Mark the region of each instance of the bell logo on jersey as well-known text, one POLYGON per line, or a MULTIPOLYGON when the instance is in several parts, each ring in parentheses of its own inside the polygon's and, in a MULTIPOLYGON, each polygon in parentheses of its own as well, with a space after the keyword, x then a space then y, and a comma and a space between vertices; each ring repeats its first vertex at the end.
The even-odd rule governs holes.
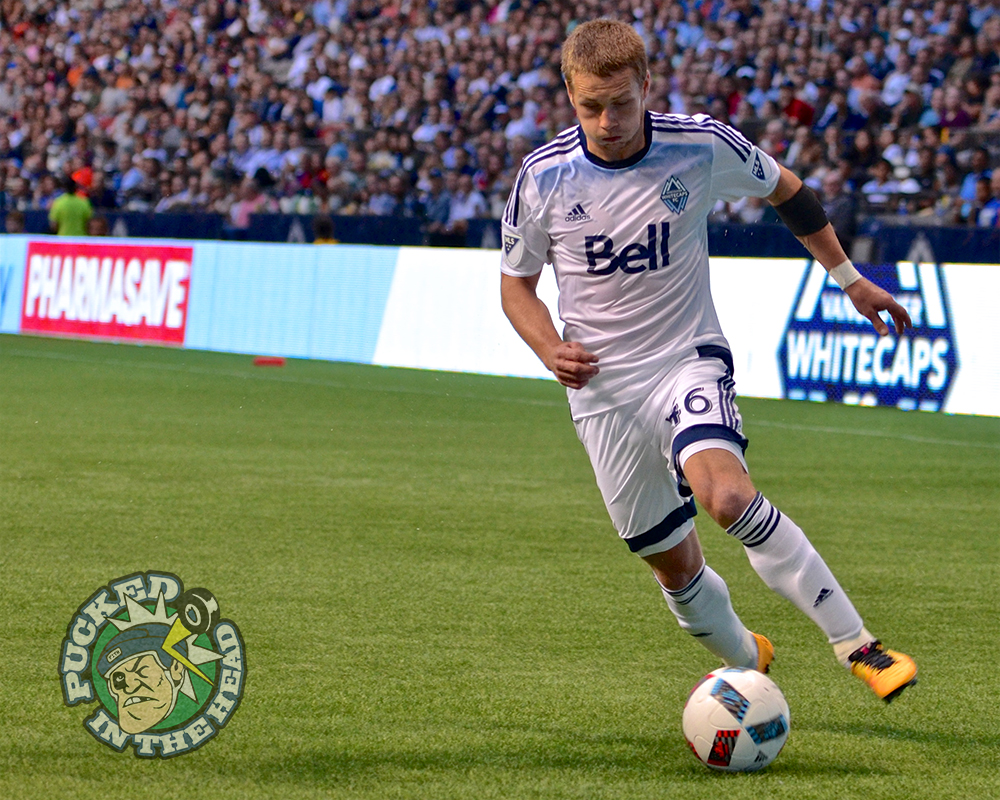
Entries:
POLYGON ((674 213, 679 214, 684 211, 689 196, 689 192, 681 181, 672 175, 665 183, 661 191, 660 198, 667 207, 674 213))
POLYGON ((668 246, 670 227, 668 222, 661 222, 658 226, 654 224, 647 225, 645 243, 633 242, 616 251, 616 246, 612 238, 604 235, 590 235, 585 237, 585 248, 589 274, 601 276, 611 275, 619 269, 627 275, 656 270, 660 267, 669 265, 669 255, 668 246))

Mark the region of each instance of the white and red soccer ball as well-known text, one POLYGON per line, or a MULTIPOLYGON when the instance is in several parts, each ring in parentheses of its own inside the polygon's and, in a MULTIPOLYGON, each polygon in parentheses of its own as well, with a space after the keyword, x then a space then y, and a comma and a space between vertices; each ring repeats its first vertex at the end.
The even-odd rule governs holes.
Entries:
POLYGON ((777 757, 785 743, 789 732, 790 714, 788 705, 778 686, 765 675, 754 670, 738 668, 720 668, 706 675, 691 692, 683 712, 683 732, 694 754, 710 769, 731 772, 746 772, 759 770, 767 766, 777 757))

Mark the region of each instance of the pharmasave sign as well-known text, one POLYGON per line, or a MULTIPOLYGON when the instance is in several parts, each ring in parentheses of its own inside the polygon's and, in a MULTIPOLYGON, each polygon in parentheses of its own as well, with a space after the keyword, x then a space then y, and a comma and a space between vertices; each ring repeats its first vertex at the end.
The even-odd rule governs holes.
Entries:
POLYGON ((28 242, 25 264, 23 302, 21 312, 21 332, 86 338, 139 341, 183 345, 186 326, 193 248, 155 245, 68 243, 47 240, 28 242))
POLYGON ((890 334, 882 338, 875 334, 869 321, 857 312, 847 295, 829 279, 821 265, 815 262, 806 269, 778 352, 785 398, 803 399, 937 411, 942 409, 959 367, 944 275, 936 263, 901 261, 896 264, 867 267, 863 271, 873 281, 891 293, 912 317, 913 329, 898 337, 890 324, 890 334))
POLYGON ((211 591, 199 587, 185 591, 180 577, 169 573, 149 572, 120 577, 90 594, 71 619, 61 649, 59 675, 66 706, 97 703, 92 713, 84 721, 84 728, 95 740, 120 753, 130 747, 141 758, 169 758, 199 749, 228 724, 243 698, 247 671, 244 642, 235 622, 222 617, 219 602, 211 591))

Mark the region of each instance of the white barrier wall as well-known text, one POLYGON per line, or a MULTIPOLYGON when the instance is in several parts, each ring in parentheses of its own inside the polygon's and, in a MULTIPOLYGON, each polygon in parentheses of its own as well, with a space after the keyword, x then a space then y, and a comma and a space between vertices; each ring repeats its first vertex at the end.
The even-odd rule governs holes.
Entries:
MULTIPOLYGON (((162 343, 207 350, 359 362, 393 366, 543 378, 551 377, 502 316, 499 299, 499 255, 497 251, 307 245, 0 236, 0 333, 28 333, 92 339, 162 343)), ((878 340, 842 301, 842 294, 805 260, 715 258, 710 266, 717 309, 733 349, 738 390, 745 396, 820 399, 1000 416, 1000 318, 984 311, 984 299, 998 296, 1000 265, 898 264, 865 269, 909 308, 916 326, 911 335, 878 340)), ((555 316, 558 297, 552 272, 546 269, 538 291, 555 316)))

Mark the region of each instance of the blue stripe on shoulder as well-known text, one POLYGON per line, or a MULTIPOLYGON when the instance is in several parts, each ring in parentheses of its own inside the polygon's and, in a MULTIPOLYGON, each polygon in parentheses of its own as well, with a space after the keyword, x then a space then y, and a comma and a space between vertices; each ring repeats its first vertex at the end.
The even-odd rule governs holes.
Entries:
POLYGON ((516 227, 519 214, 520 198, 520 192, 525 175, 530 168, 550 158, 572 152, 578 145, 578 128, 571 128, 560 134, 551 141, 526 156, 521 166, 504 214, 504 221, 512 227, 516 227), (568 142, 572 144, 567 147, 568 142))
POLYGON ((709 133, 724 141, 741 159, 745 163, 748 159, 753 146, 738 131, 714 120, 709 120, 702 122, 694 119, 667 115, 656 115, 653 119, 653 130, 662 132, 699 133, 709 133))

